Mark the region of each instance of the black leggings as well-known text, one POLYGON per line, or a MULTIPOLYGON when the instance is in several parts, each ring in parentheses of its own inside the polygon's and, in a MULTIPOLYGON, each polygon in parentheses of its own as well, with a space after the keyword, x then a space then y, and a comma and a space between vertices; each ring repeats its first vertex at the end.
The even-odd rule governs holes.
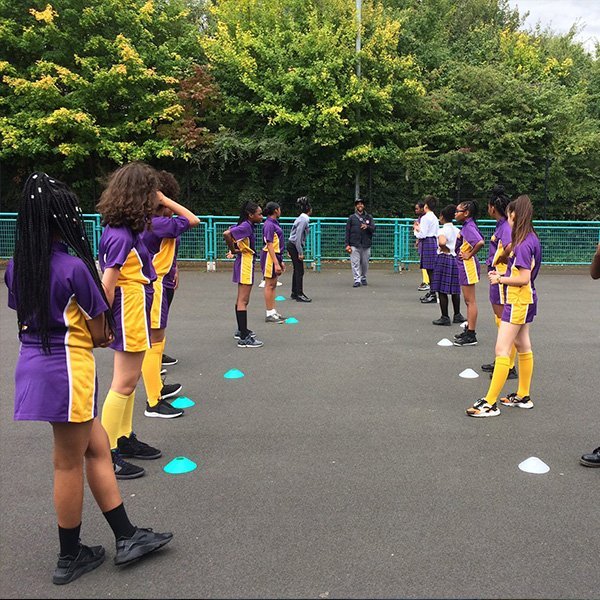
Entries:
POLYGON ((303 260, 300 260, 297 249, 294 243, 288 241, 287 245, 287 249, 292 261, 293 266, 292 287, 292 295, 303 295, 303 287, 304 265, 303 260))
MULTIPOLYGON (((448 295, 443 293, 439 293, 440 304, 440 308, 442 316, 447 317, 449 316, 448 311, 448 295)), ((452 294, 452 300, 454 312, 455 315, 460 313, 460 294, 452 294)))

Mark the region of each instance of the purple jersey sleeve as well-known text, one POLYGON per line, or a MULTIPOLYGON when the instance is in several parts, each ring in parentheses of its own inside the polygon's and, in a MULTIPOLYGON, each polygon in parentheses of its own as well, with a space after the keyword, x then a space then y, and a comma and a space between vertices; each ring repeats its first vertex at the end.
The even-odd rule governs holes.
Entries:
POLYGON ((275 222, 271 219, 267 219, 263 227, 263 237, 265 241, 269 243, 273 243, 276 230, 275 222))
POLYGON ((463 226, 462 233, 463 240, 468 242, 472 248, 479 242, 484 240, 479 230, 473 221, 471 221, 465 226, 463 226))
POLYGON ((514 255, 514 259, 513 266, 519 269, 524 269, 531 270, 533 259, 535 255, 535 249, 530 239, 526 238, 523 242, 519 244, 513 249, 514 255))
POLYGON ((249 221, 245 220, 240 224, 230 228, 230 232, 235 241, 250 237, 253 232, 252 226, 249 221))
POLYGON ((497 233, 497 239, 501 241, 504 249, 512 242, 512 231, 510 226, 508 222, 504 221, 499 229, 497 233))
POLYGON ((5 273, 4 280, 6 285, 8 289, 8 307, 14 310, 17 310, 16 298, 15 298, 13 290, 13 285, 14 269, 13 260, 11 259, 8 264, 5 273))
POLYGON ((109 308, 104 300, 96 282, 83 262, 77 261, 73 266, 69 279, 69 283, 78 305, 86 315, 86 318, 93 319, 109 308))
POLYGON ((154 217, 152 220, 152 231, 158 238, 176 238, 188 230, 190 226, 189 221, 183 217, 176 216, 174 217, 154 217))
POLYGON ((111 230, 104 240, 102 240, 104 248, 102 270, 110 268, 117 267, 120 269, 125 263, 129 254, 134 246, 135 242, 133 235, 128 228, 116 228, 111 230))

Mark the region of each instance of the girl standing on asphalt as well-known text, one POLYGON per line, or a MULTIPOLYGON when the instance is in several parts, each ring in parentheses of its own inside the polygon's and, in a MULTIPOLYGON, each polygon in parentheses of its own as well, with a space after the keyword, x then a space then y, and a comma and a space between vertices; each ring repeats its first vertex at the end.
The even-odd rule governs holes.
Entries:
POLYGON ((299 302, 310 302, 313 300, 304 294, 303 288, 304 266, 304 249, 309 229, 310 216, 312 213, 312 208, 307 197, 301 197, 297 199, 296 204, 301 213, 294 221, 287 245, 287 250, 293 264, 292 287, 291 298, 299 302))

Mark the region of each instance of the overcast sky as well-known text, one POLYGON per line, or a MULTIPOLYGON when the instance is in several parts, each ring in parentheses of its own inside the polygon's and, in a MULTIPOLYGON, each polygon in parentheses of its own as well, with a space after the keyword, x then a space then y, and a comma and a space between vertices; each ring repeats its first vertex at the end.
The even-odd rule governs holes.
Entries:
POLYGON ((600 0, 509 0, 510 6, 517 6, 521 14, 529 12, 529 16, 525 23, 526 27, 534 27, 539 21, 543 27, 549 26, 558 33, 566 33, 575 22, 584 29, 577 35, 577 40, 583 43, 588 51, 593 52, 596 41, 600 40, 600 0))

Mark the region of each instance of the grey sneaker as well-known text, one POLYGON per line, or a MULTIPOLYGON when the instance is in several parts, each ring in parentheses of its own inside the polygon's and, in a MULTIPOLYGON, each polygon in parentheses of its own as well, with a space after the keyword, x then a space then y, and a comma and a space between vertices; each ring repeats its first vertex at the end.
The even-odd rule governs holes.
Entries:
POLYGON ((238 340, 238 347, 258 348, 263 346, 263 342, 257 339, 252 334, 243 339, 238 340))
POLYGON ((133 536, 126 538, 121 538, 116 541, 116 555, 114 559, 115 565, 123 565, 135 561, 167 544, 172 540, 173 534, 169 532, 167 533, 156 533, 151 529, 137 528, 133 536))
MULTIPOLYGON (((241 339, 241 335, 239 330, 236 330, 233 336, 235 338, 233 339, 239 340, 241 339)), ((249 330, 249 335, 253 337, 256 337, 256 335, 253 331, 249 330)))
POLYGON ((265 318, 265 322, 270 323, 284 323, 286 319, 277 313, 274 315, 268 316, 265 318))

